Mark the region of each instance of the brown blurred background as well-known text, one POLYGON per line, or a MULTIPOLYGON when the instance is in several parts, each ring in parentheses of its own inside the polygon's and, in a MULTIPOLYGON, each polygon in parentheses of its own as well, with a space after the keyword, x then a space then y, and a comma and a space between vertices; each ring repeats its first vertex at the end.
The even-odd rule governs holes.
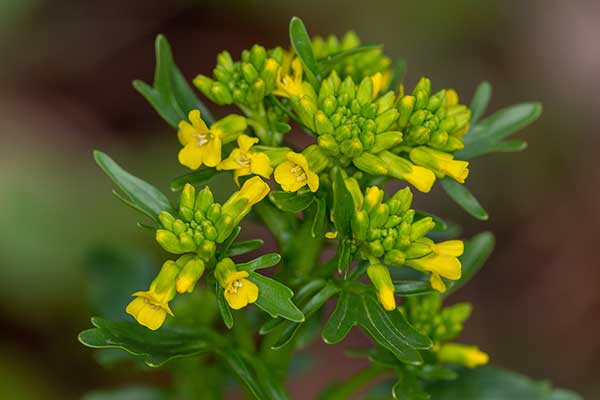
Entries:
MULTIPOLYGON (((136 215, 110 196, 111 185, 92 161, 91 149, 102 148, 132 171, 167 191, 169 178, 184 172, 173 157, 178 147, 174 133, 130 86, 133 79, 151 80, 154 66, 153 41, 158 32, 166 33, 173 47, 175 58, 187 78, 210 72, 217 53, 226 47, 235 55, 257 41, 267 46, 288 45, 287 24, 293 14, 303 18, 311 34, 343 33, 352 28, 368 43, 385 43, 385 51, 393 58, 401 56, 408 60, 407 86, 411 87, 422 74, 431 77, 435 87, 455 87, 467 101, 478 82, 486 78, 495 86, 490 111, 519 101, 538 100, 545 104, 542 118, 523 133, 531 147, 524 153, 488 156, 474 162, 468 185, 492 215, 489 222, 476 222, 451 204, 438 189, 424 207, 465 226, 466 236, 488 228, 497 234, 497 249, 483 272, 452 300, 469 300, 475 303, 475 312, 467 326, 463 340, 476 343, 491 354, 494 363, 582 392, 586 399, 600 398, 600 254, 597 249, 600 232, 600 171, 597 158, 600 99, 600 2, 594 0, 458 1, 321 1, 287 2, 265 1, 150 1, 2 0, 0 6, 0 371, 0 398, 30 399, 77 398, 91 389, 111 387, 126 381, 144 382, 143 375, 104 370, 96 364, 92 352, 77 343, 76 333, 89 326, 88 286, 82 267, 87 253, 98 244, 157 254, 151 235, 135 226, 136 215)), ((322 385, 326 370, 339 379, 358 366, 343 357, 342 349, 319 344, 313 348, 328 355, 316 369, 291 385, 295 388, 322 385)))

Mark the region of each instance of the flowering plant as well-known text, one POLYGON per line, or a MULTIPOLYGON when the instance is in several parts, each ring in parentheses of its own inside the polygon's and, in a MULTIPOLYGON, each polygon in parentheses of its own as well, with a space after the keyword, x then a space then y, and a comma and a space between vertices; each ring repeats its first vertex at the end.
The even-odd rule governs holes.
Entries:
POLYGON ((486 231, 467 240, 459 239, 458 227, 414 206, 413 191, 428 193, 436 183, 467 213, 483 221, 489 216, 465 185, 469 175, 469 160, 489 153, 519 151, 527 146, 522 140, 506 138, 539 118, 541 106, 535 102, 509 106, 482 120, 491 94, 489 83, 480 84, 469 106, 462 103, 454 89, 434 89, 429 78, 421 78, 411 91, 402 84, 406 64, 401 59, 393 64, 378 45, 363 45, 352 31, 341 37, 311 38, 299 18, 290 21, 290 49, 253 46, 236 60, 227 51, 220 53, 211 75, 197 75, 192 84, 216 105, 235 105, 240 111, 216 121, 176 67, 167 41, 162 35, 156 39, 156 71, 153 86, 136 80, 134 86, 174 130, 181 145, 177 160, 192 171, 170 182, 179 197, 176 207, 157 188, 125 171, 107 155, 96 150, 95 160, 121 191, 118 198, 151 219, 157 244, 166 252, 165 261, 148 288, 130 287, 134 298, 122 306, 130 317, 117 321, 99 317, 92 318, 93 328, 80 333, 80 342, 94 348, 117 348, 155 368, 166 364, 178 379, 170 391, 151 392, 159 398, 223 398, 228 376, 236 376, 247 395, 262 399, 288 399, 285 383, 297 352, 319 338, 330 345, 341 342, 355 326, 372 340, 372 347, 352 350, 350 355, 368 358, 370 365, 345 381, 335 382, 320 394, 322 399, 344 399, 367 389, 369 398, 426 399, 481 399, 488 398, 577 399, 575 394, 550 388, 505 371, 484 366, 490 357, 476 346, 456 341, 473 307, 467 302, 443 307, 445 298, 466 283, 482 268, 494 245, 494 236, 486 231), (239 241, 240 224, 246 217, 264 225, 276 240, 279 251, 248 258, 264 244, 261 239, 239 241), (237 190, 220 202, 210 185, 218 181, 236 184, 237 190), (306 146, 291 145, 285 138, 295 124, 306 134, 306 146), (262 270, 277 265, 277 270, 266 275, 262 270), (383 185, 388 184, 392 194, 386 195, 383 185), (326 303, 335 308, 328 314, 326 303))

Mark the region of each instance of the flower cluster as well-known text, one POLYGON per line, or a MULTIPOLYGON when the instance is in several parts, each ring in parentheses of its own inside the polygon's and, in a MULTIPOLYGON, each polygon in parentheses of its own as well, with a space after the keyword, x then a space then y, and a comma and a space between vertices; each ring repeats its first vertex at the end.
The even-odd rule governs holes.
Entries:
POLYGON ((470 368, 486 364, 489 359, 488 355, 474 346, 448 342, 454 339, 462 332, 464 323, 470 316, 473 307, 468 303, 460 303, 447 307, 442 307, 440 295, 432 294, 423 296, 409 297, 401 308, 407 319, 417 330, 431 338, 435 342, 432 349, 440 363, 463 365, 470 368))
POLYGON ((380 268, 380 262, 393 267, 400 267, 405 265, 429 274, 431 286, 440 293, 447 289, 441 277, 454 280, 461 277, 461 264, 458 258, 463 252, 463 241, 453 240, 437 243, 426 236, 436 225, 430 216, 416 216, 415 210, 411 209, 412 193, 408 187, 398 191, 386 201, 384 201, 384 191, 375 186, 368 187, 363 195, 357 180, 353 178, 347 178, 345 182, 353 198, 355 209, 352 219, 352 230, 358 257, 369 261, 378 267, 371 269, 369 275, 379 293, 382 304, 388 309, 396 308, 393 298, 393 286, 389 277, 389 271, 385 268, 380 268), (384 292, 389 294, 383 296, 384 292))
MULTIPOLYGON (((141 324, 153 330, 158 329, 164 321, 167 314, 174 315, 167 304, 179 293, 192 292, 207 266, 214 265, 217 245, 227 239, 255 204, 261 201, 269 193, 269 186, 259 177, 253 177, 245 182, 239 191, 234 193, 223 205, 214 202, 212 191, 207 187, 197 192, 192 185, 186 184, 181 194, 178 212, 174 214, 165 210, 159 214, 161 228, 156 230, 156 239, 163 249, 172 254, 181 255, 176 261, 166 261, 158 275, 151 284, 148 291, 134 293, 135 298, 127 307, 126 311, 141 324)), ((252 294, 243 305, 238 296, 229 296, 233 284, 246 276, 245 272, 235 274, 220 272, 215 272, 220 278, 219 282, 228 290, 225 297, 233 308, 240 308, 256 300, 259 289, 254 286, 252 294)), ((245 287, 253 287, 248 283, 245 287)))

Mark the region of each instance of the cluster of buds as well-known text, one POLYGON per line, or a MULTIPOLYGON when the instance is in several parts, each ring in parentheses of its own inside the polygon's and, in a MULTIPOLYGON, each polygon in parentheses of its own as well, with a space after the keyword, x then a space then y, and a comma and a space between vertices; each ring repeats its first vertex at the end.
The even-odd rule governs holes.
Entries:
POLYGON ((254 109, 263 102, 265 96, 271 93, 275 87, 275 82, 279 69, 283 62, 284 52, 282 48, 278 47, 267 51, 264 47, 255 44, 251 49, 242 51, 240 61, 234 62, 229 52, 224 51, 217 56, 217 65, 213 70, 214 80, 204 75, 198 75, 194 80, 194 84, 204 95, 217 104, 222 105, 237 104, 254 109))
MULTIPOLYGON (((408 187, 396 192, 391 198, 384 202, 384 191, 375 186, 367 188, 364 196, 356 179, 348 178, 345 183, 354 200, 355 210, 351 224, 358 257, 369 261, 373 264, 378 264, 382 260, 384 264, 394 267, 408 266, 422 272, 429 273, 432 287, 443 293, 446 288, 442 277, 453 280, 459 279, 461 275, 461 264, 457 257, 463 253, 463 242, 458 240, 436 243, 425 235, 436 226, 431 217, 415 219, 415 210, 411 209, 412 193, 408 187)), ((371 279, 380 293, 385 288, 371 279)), ((382 302, 386 308, 395 306, 391 301, 382 302)), ((381 273, 389 274, 388 270, 384 268, 381 273)))
POLYGON ((269 186, 259 177, 255 176, 245 182, 241 189, 233 194, 223 205, 215 202, 210 188, 206 187, 197 193, 192 185, 186 184, 181 195, 177 218, 167 211, 160 212, 159 218, 162 228, 156 231, 156 240, 166 251, 175 254, 197 253, 201 258, 207 261, 213 257, 215 252, 217 243, 221 243, 231 234, 233 230, 250 211, 252 206, 262 200, 269 193, 269 186))
POLYGON ((441 296, 434 294, 423 296, 408 297, 400 309, 412 325, 423 334, 431 338, 435 344, 433 348, 437 358, 442 363, 462 365, 471 368, 486 364, 490 357, 476 347, 457 343, 446 343, 459 336, 463 329, 464 324, 471 314, 472 306, 468 303, 460 303, 447 307, 442 307, 442 301, 441 296))
MULTIPOLYGON (((383 73, 387 71, 392 61, 383 54, 381 46, 370 50, 347 56, 334 66, 334 70, 343 78, 350 76, 354 81, 359 82, 363 77, 373 75, 378 72, 383 73)), ((359 47, 361 44, 360 38, 353 32, 349 30, 341 39, 332 34, 325 38, 317 36, 312 39, 312 45, 315 56, 319 59, 359 47)), ((388 72, 385 76, 389 76, 388 72)), ((389 81, 389 78, 385 80, 389 81)))

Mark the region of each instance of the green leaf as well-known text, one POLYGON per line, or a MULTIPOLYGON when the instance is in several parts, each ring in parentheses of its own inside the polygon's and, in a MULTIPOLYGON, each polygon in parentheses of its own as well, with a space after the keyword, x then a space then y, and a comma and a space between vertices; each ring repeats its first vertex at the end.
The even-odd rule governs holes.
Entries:
POLYGON ((209 125, 215 121, 210 112, 202 102, 198 99, 174 62, 169 44, 166 38, 162 35, 158 35, 155 42, 156 60, 156 65, 154 78, 154 82, 152 87, 144 82, 137 80, 133 82, 134 88, 143 95, 164 120, 172 126, 177 127, 178 123, 183 120, 187 120, 187 115, 192 109, 200 109, 203 118, 209 125))
MULTIPOLYGON (((405 370, 399 377, 398 381, 392 386, 392 394, 394 399, 399 400, 428 400, 434 398, 424 391, 422 383, 417 379, 415 375, 409 373, 405 370)), ((484 399, 488 400, 492 399, 484 399)))
POLYGON ((352 56, 363 53, 368 52, 379 49, 383 47, 382 45, 362 45, 349 49, 340 51, 326 56, 317 60, 318 64, 323 75, 325 75, 329 72, 339 63, 352 56))
POLYGON ((315 199, 315 195, 309 192, 300 194, 294 192, 274 191, 269 194, 270 200, 276 207, 283 211, 295 213, 300 212, 308 208, 315 199))
POLYGON ((395 90, 402 82, 406 73, 407 67, 407 62, 403 59, 397 59, 394 63, 392 67, 392 78, 388 86, 387 90, 395 90))
POLYGON ((333 219, 337 232, 343 237, 341 238, 352 236, 351 221, 355 211, 353 198, 346 186, 340 169, 336 168, 333 173, 334 174, 333 187, 333 219))
POLYGON ((157 331, 152 331, 136 323, 128 321, 112 321, 101 318, 94 317, 91 322, 96 328, 84 331, 79 334, 79 341, 86 346, 94 348, 116 348, 124 350, 133 355, 144 357, 146 364, 152 367, 158 367, 173 359, 190 356, 209 351, 219 342, 219 337, 204 327, 197 327, 193 329, 185 328, 173 328, 166 326, 157 331))
POLYGON ((460 279, 456 281, 449 281, 447 287, 446 296, 454 292, 469 281, 483 266, 491 254, 495 244, 495 240, 494 235, 490 232, 482 232, 465 242, 465 247, 463 255, 459 258, 462 265, 462 274, 460 279))
POLYGON ((444 177, 440 182, 443 188, 448 195, 453 200, 470 215, 480 220, 487 220, 489 217, 488 213, 484 210, 479 202, 471 192, 467 189, 465 185, 458 182, 448 177, 444 177))
POLYGON ((417 349, 429 349, 432 345, 431 340, 414 329, 407 321, 399 310, 389 311, 384 310, 372 292, 368 290, 362 290, 357 293, 345 291, 340 295, 336 308, 326 323, 321 336, 325 342, 331 344, 341 341, 354 325, 358 325, 374 340, 380 345, 394 354, 396 358, 405 363, 417 365, 422 363, 422 359, 417 349))
POLYGON ((234 326, 234 322, 231 310, 228 305, 224 297, 224 290, 221 286, 217 284, 216 287, 216 293, 217 305, 224 323, 227 328, 230 329, 234 326))
MULTIPOLYGON (((341 290, 337 286, 331 283, 328 283, 323 287, 306 302, 301 309, 306 319, 310 318, 317 310, 321 308, 326 301, 341 290)), ((272 349, 278 349, 283 347, 291 341, 302 325, 302 324, 295 322, 286 322, 278 338, 272 346, 272 349)))
POLYGON ((312 47, 311 41, 304 24, 300 18, 296 17, 292 17, 289 27, 289 31, 290 41, 296 53, 299 57, 304 67, 318 80, 320 80, 320 72, 318 66, 312 47))
POLYGON ((524 151, 528 147, 527 142, 517 139, 513 140, 508 140, 497 143, 490 148, 491 152, 517 152, 524 151))
POLYGON ((523 149, 523 144, 516 146, 515 144, 507 145, 501 145, 502 140, 529 125, 539 118, 542 112, 542 107, 540 103, 530 102, 532 103, 522 103, 505 108, 497 112, 475 125, 464 137, 464 149, 458 151, 455 155, 457 159, 467 160, 497 151, 498 147, 502 151, 514 150, 519 151, 523 149))
POLYGON ((294 322, 303 322, 305 318, 303 314, 291 300, 294 294, 290 288, 277 281, 249 270, 249 280, 255 283, 259 289, 259 295, 255 304, 274 318, 279 316, 294 322))
POLYGON ((231 233, 225 240, 221 246, 218 253, 218 259, 222 259, 226 257, 226 256, 229 252, 229 249, 232 244, 237 238, 241 230, 241 226, 238 226, 233 229, 231 233))
POLYGON ((172 180, 170 184, 171 191, 179 191, 188 183, 198 187, 204 186, 208 184, 215 176, 223 172, 212 168, 202 168, 202 169, 180 176, 172 180))
POLYGON ((401 280, 397 281, 394 281, 395 295, 408 297, 409 296, 416 296, 434 292, 435 291, 428 282, 419 280, 401 280))
POLYGON ((470 105, 471 115, 470 122, 471 126, 475 126, 479 120, 484 114, 487 109, 492 93, 492 87, 490 83, 486 81, 482 81, 477 87, 474 95, 470 105))
POLYGON ((457 399, 466 400, 503 400, 507 399, 548 400, 556 399, 583 400, 580 396, 574 393, 562 390, 555 390, 546 382, 536 382, 524 376, 498 368, 490 367, 483 367, 474 369, 458 369, 459 378, 452 381, 440 381, 427 385, 426 390, 436 400, 453 400, 457 399))
POLYGON ((232 257, 245 254, 255 250, 263 246, 264 245, 264 241, 260 239, 251 240, 233 243, 229 248, 227 256, 232 257))
POLYGON ((314 202, 316 209, 315 215, 313 221, 311 228, 311 236, 316 239, 318 235, 321 235, 325 228, 326 222, 326 204, 325 199, 320 198, 316 198, 315 202, 314 202))
POLYGON ((148 183, 130 174, 122 168, 106 154, 96 149, 93 154, 97 163, 105 173, 125 195, 117 195, 121 199, 156 222, 158 222, 158 214, 162 211, 168 211, 173 212, 172 206, 166 196, 155 187, 148 183))
POLYGON ((248 262, 244 263, 237 264, 237 269, 244 270, 249 272, 254 271, 258 269, 262 269, 271 267, 279 263, 282 257, 277 253, 268 253, 248 262))

